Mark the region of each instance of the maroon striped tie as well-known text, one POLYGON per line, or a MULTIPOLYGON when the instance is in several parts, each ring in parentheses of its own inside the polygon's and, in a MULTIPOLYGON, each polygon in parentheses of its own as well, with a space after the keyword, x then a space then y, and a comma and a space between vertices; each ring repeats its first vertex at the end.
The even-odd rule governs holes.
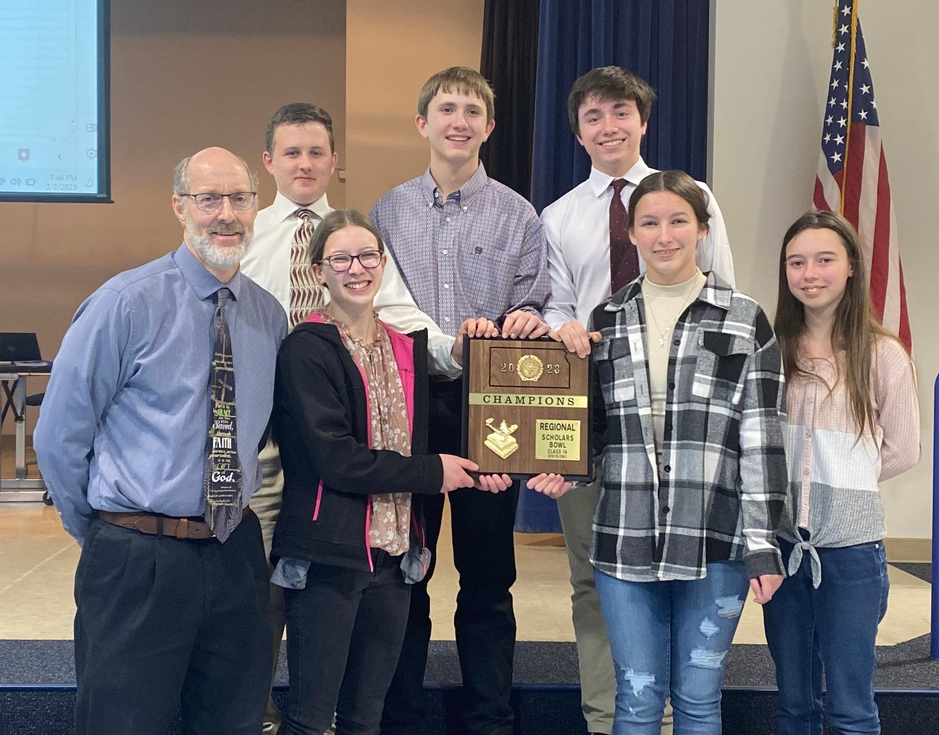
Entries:
POLYGON ((609 212, 610 234, 610 257, 611 291, 614 294, 627 284, 639 276, 639 268, 638 253, 636 247, 630 242, 628 234, 628 215, 621 196, 622 189, 627 185, 627 181, 623 179, 614 179, 611 184, 613 191, 609 212))

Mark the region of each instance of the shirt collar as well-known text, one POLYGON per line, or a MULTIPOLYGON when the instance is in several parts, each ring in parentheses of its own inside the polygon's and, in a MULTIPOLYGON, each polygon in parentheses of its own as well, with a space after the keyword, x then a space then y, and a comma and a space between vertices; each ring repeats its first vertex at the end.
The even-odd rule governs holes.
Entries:
POLYGON ((623 177, 614 177, 600 171, 592 166, 588 179, 590 187, 594 194, 598 197, 602 196, 609 188, 614 178, 623 178, 633 185, 637 185, 647 176, 654 171, 640 157, 634 166, 629 169, 623 177))
POLYGON ((321 220, 330 210, 326 194, 311 204, 303 206, 297 204, 284 195, 278 192, 270 208, 276 217, 276 221, 283 222, 294 217, 297 210, 301 208, 307 209, 315 213, 321 220))
POLYGON ((223 286, 228 288, 237 302, 239 298, 242 285, 242 276, 240 269, 228 283, 224 283, 217 279, 191 252, 184 241, 173 256, 176 265, 196 295, 201 300, 206 300, 216 293, 223 286))
MULTIPOLYGON (((702 289, 696 300, 702 301, 725 311, 729 310, 734 289, 712 271, 705 274, 706 280, 702 289)), ((629 284, 622 291, 615 294, 605 306, 605 311, 616 311, 623 310, 628 302, 638 297, 641 292, 641 287, 646 275, 644 275, 629 284)))
MULTIPOLYGON (((485 187, 489 180, 484 164, 480 162, 477 169, 467 182, 459 190, 459 201, 463 204, 469 204, 473 197, 485 187)), ((429 205, 433 206, 436 202, 435 193, 439 188, 432 177, 429 166, 420 180, 420 186, 429 205)))

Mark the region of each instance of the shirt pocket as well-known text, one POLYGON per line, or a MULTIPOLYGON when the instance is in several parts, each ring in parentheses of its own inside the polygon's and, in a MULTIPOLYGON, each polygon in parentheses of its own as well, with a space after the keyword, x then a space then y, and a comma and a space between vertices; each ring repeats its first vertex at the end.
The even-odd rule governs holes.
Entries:
POLYGON ((730 406, 738 404, 742 400, 747 362, 755 349, 752 341, 727 333, 702 330, 698 336, 698 351, 692 388, 692 395, 703 400, 730 406))
POLYGON ((498 319, 513 303, 515 279, 520 278, 518 248, 514 246, 508 234, 497 233, 495 237, 476 239, 472 237, 454 247, 458 268, 456 276, 459 281, 462 295, 475 315, 498 319))
POLYGON ((635 403, 636 390, 632 356, 626 338, 619 338, 600 343, 594 350, 594 358, 597 369, 597 377, 600 382, 605 403, 609 406, 620 404, 635 403))

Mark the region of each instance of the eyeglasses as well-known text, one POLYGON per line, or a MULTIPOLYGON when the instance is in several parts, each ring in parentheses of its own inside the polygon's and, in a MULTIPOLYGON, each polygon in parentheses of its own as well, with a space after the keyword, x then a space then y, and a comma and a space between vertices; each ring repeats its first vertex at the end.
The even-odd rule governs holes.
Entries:
POLYGON ((252 208, 256 202, 257 192, 236 192, 231 194, 205 193, 194 194, 186 193, 176 193, 181 197, 188 197, 193 198, 198 209, 206 213, 215 213, 221 209, 223 200, 227 197, 233 210, 244 211, 252 208))
POLYGON ((373 269, 380 265, 383 255, 382 251, 376 250, 367 250, 355 255, 351 255, 343 253, 336 254, 322 259, 320 263, 328 263, 332 270, 337 273, 347 272, 350 269, 353 261, 357 259, 363 268, 368 269, 373 269))

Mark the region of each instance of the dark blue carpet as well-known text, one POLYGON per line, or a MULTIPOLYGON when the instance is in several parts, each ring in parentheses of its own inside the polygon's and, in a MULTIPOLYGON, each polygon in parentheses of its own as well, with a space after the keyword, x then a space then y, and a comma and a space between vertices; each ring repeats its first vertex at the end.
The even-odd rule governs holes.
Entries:
MULTIPOLYGON (((74 704, 74 665, 71 641, 5 641, 0 641, 0 735, 71 735, 74 704)), ((517 716, 516 735, 585 735, 585 728, 580 715, 576 652, 572 643, 521 642, 517 643, 513 703, 517 716)), ((939 661, 929 659, 929 636, 924 636, 900 645, 878 648, 877 697, 883 723, 883 735, 936 735, 939 718, 939 661)), ((729 656, 723 703, 724 732, 729 734, 760 735, 774 733, 775 687, 772 662, 764 645, 734 645, 729 656)), ((454 642, 432 642, 427 671, 427 735, 462 735, 459 718, 461 698, 459 669, 454 642)), ((286 669, 282 657, 274 699, 284 702, 286 669)), ((166 735, 177 735, 178 729, 171 729, 166 735)))

